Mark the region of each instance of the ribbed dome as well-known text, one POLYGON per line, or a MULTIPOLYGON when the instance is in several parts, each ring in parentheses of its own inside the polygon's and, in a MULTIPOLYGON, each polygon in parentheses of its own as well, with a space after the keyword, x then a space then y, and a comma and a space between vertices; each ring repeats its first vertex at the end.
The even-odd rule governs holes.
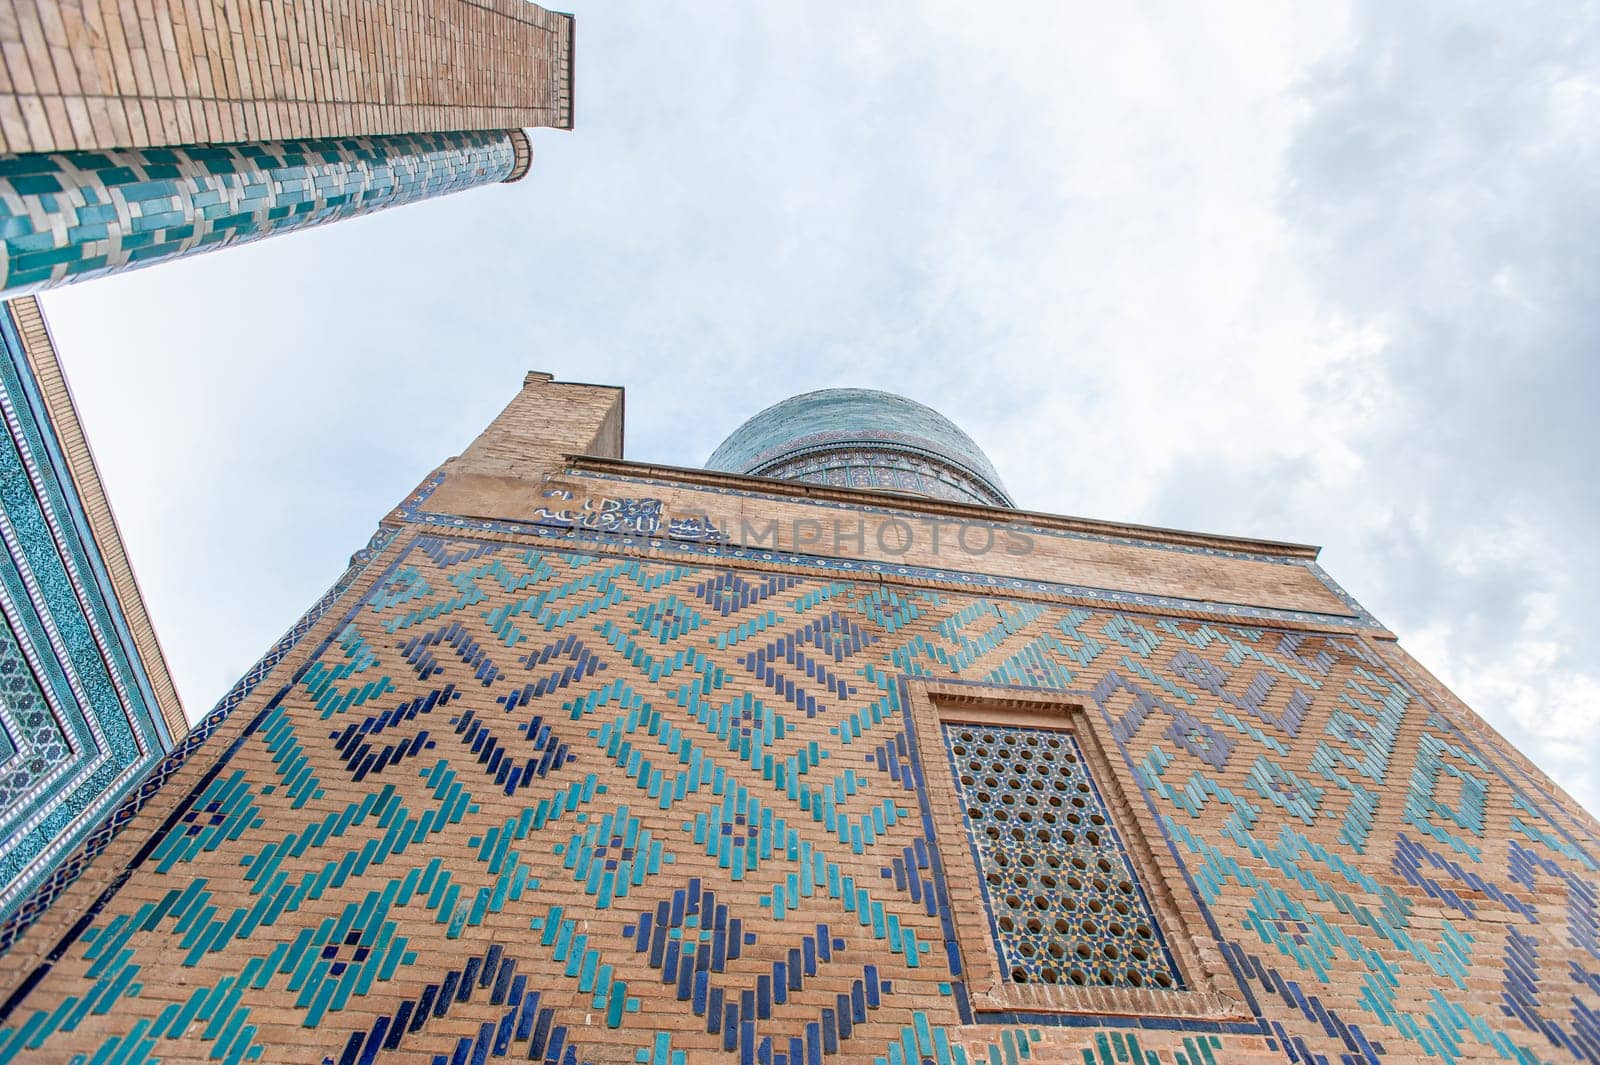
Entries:
POLYGON ((947 418, 928 407, 892 393, 863 389, 828 389, 796 395, 760 412, 737 428, 706 461, 707 469, 839 486, 889 490, 960 502, 1005 507, 1013 505, 991 463, 972 439, 947 418))

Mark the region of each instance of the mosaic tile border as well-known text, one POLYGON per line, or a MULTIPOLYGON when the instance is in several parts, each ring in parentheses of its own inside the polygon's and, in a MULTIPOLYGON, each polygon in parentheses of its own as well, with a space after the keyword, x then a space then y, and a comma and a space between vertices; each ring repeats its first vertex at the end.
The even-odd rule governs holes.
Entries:
MULTIPOLYGON (((540 523, 471 518, 452 514, 427 511, 421 508, 443 482, 446 475, 441 468, 398 508, 397 513, 403 520, 445 529, 472 530, 529 536, 580 543, 608 544, 732 560, 781 564, 860 574, 876 574, 950 583, 976 588, 1071 597, 1111 606, 1135 606, 1160 611, 1189 612, 1236 620, 1283 621, 1341 629, 1356 627, 1386 632, 1385 627, 1356 604, 1357 616, 1349 616, 1256 607, 1119 591, 1110 589, 1024 579, 970 571, 894 565, 872 561, 745 548, 708 543, 565 528, 552 528, 540 523)), ((625 478, 603 478, 668 488, 672 482, 625 478)), ((899 513, 886 508, 860 507, 863 512, 899 513)), ((1137 546, 1165 546, 1126 540, 1137 546)))
POLYGON ((175 738, 188 731, 188 723, 127 556, 119 530, 65 378, 50 330, 36 298, 20 296, 5 303, 30 372, 29 382, 52 429, 56 450, 76 491, 74 520, 82 519, 80 535, 98 549, 91 561, 105 580, 107 602, 114 600, 120 609, 116 618, 118 636, 129 642, 129 657, 140 665, 136 679, 147 698, 160 709, 167 735, 175 738))
POLYGON ((0 407, 5 429, 6 498, 0 512, 0 529, 9 565, 0 571, 0 601, 21 656, 12 668, 28 671, 70 751, 9 802, 4 825, 7 841, 0 912, 8 910, 32 888, 173 741, 120 605, 40 380, 35 379, 21 321, 10 303, 0 309, 0 337, 5 349, 0 367, 0 407))
POLYGON ((7 751, 4 764, 0 766, 0 831, 4 828, 5 816, 20 797, 53 781, 70 768, 73 753, 58 710, 50 705, 51 697, 40 684, 8 619, 0 619, 0 717, 4 722, 7 751), (53 766, 44 778, 33 776, 30 763, 40 759, 53 766))
POLYGON ((750 470, 752 475, 838 487, 907 491, 959 503, 1011 508, 1011 501, 956 463, 944 462, 920 449, 881 444, 874 447, 864 442, 802 450, 750 470))
MULTIPOLYGON (((1243 551, 1189 544, 1170 543, 1134 537, 1044 527, 1025 523, 1012 517, 988 522, 972 518, 972 525, 1016 530, 1041 536, 1149 548, 1172 552, 1270 563, 1293 564, 1282 555, 1268 551, 1243 551)), ((919 512, 905 508, 873 503, 860 503, 705 483, 689 484, 693 490, 739 498, 750 498, 781 503, 792 503, 837 510, 902 517, 918 517, 919 512)), ((561 471, 563 475, 578 478, 629 483, 655 487, 684 488, 684 482, 632 474, 608 472, 590 467, 580 460, 567 464, 561 471)), ((690 472, 718 474, 723 471, 697 470, 690 472)))
POLYGON ((149 770, 143 779, 79 845, 48 876, 43 879, 0 926, 0 954, 7 952, 80 876, 186 762, 224 722, 354 584, 401 530, 398 526, 381 525, 364 548, 353 554, 343 575, 299 618, 293 626, 241 677, 205 717, 193 727, 181 742, 149 770))

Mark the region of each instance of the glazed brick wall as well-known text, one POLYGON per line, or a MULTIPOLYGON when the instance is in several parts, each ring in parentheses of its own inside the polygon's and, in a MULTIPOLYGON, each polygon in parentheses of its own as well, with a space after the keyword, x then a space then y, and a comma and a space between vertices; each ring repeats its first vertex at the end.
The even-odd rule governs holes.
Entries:
MULTIPOLYGON (((372 577, 364 602, 272 712, 243 708, 255 727, 206 786, 200 769, 226 746, 226 736, 168 786, 172 799, 190 798, 148 855, 6 1022, 57 1016, 69 996, 116 1006, 50 1033, 24 1060, 65 1060, 182 1010, 198 989, 222 989, 232 1015, 162 1036, 152 1053, 176 1062, 257 1045, 269 1061, 320 1061, 497 947, 586 1061, 632 1061, 666 1031, 671 1048, 703 1061, 726 1044, 635 947, 639 922, 698 879, 756 938, 709 980, 726 992, 749 990, 825 923, 831 956, 749 1035, 784 1048, 874 969, 889 987, 840 1044, 839 1061, 875 1061, 908 1030, 979 1056, 1005 1032, 1074 1054, 1114 1030, 1061 1030, 1037 1016, 963 1024, 960 983, 982 969, 983 937, 958 939, 964 970, 951 971, 944 921, 883 873, 928 839, 918 810, 948 802, 947 768, 903 745, 911 706, 898 681, 1026 689, 1074 708, 1111 755, 1104 768, 1133 799, 1116 810, 1171 893, 1159 914, 1169 935, 1193 935, 1205 955, 1185 975, 1208 999, 1169 1028, 1132 1032, 1142 1050, 1169 1062, 1215 1036, 1217 1061, 1287 1050, 1330 1058, 1378 1043, 1382 1060, 1424 1060, 1406 1033, 1455 1023, 1451 1061, 1500 1060, 1496 1039, 1552 1060, 1584 1060, 1500 1014, 1517 933, 1534 941, 1537 1018, 1566 1030, 1570 966, 1593 965, 1577 929, 1593 874, 1542 812, 1547 802, 1496 771, 1490 756, 1450 729, 1356 634, 1295 635, 1124 612, 1116 614, 820 576, 744 570, 739 600, 768 594, 721 614, 729 570, 573 554, 518 540, 425 537, 372 577), (798 801, 731 747, 716 714, 739 704, 780 735, 769 747, 781 763, 819 745, 798 801), (733 824, 739 786, 774 850, 735 877, 698 823, 733 824), (321 1010, 294 973, 356 964, 350 927, 371 942, 372 983, 321 1010), (1378 759, 1371 814, 1315 767, 1319 752, 1378 759), (639 883, 624 892, 588 875, 597 846, 633 831, 639 883), (869 842, 844 841, 827 818, 865 826, 889 803, 904 812, 869 842), (395 828, 432 811, 461 815, 394 852, 395 828), (1283 782, 1324 791, 1306 818, 1271 799, 1283 782), (407 754, 365 774, 351 736, 407 754), (826 869, 776 909, 801 852, 826 869), (334 826, 319 842, 285 858, 267 849, 320 823, 334 826), (793 635, 826 676, 764 651, 793 635), (536 773, 508 789, 490 743, 536 773), (571 810, 516 830, 557 795, 575 796, 571 810), (707 769, 677 797, 674 782, 713 762, 729 775, 720 794, 707 769), (415 887, 434 858, 459 890, 415 887), (229 999, 225 990, 253 963, 261 985, 229 999), (432 707, 373 731, 383 713, 430 702, 432 707), (1476 805, 1442 765, 1485 785, 1476 805), (895 761, 922 786, 908 788, 879 760, 895 761), (749 637, 738 634, 771 610, 782 617, 749 637), (822 795, 854 771, 854 796, 822 795), (242 878, 272 866, 260 893, 242 878), (830 879, 866 894, 829 896, 830 879), (504 853, 490 838, 513 825, 504 853), (1248 705, 1264 674, 1272 691, 1248 705), (1312 699, 1294 718, 1294 691, 1312 699)), ((430 1061, 498 1024, 516 1005, 478 986, 378 1059, 430 1061)), ((945 887, 925 868, 922 886, 967 912, 981 901, 953 889, 965 841, 935 832, 945 887)), ((1185 1013, 1153 991, 1137 1003, 1156 1017, 1185 1013)), ((51 949, 40 927, 15 948, 51 949)))
POLYGON ((535 487, 566 467, 549 446, 518 467, 512 442, 534 436, 614 448, 620 397, 534 375, 493 429, 388 519, 400 531, 284 661, 0 962, 9 1001, 0 1028, 0 1061, 59 1061, 127 1051, 129 1061, 464 1061, 508 1057, 596 1062, 1013 1060, 1159 1063, 1596 1061, 1600 950, 1593 821, 1370 628, 1279 625, 965 587, 923 577, 730 558, 711 542, 686 551, 613 529, 578 538, 520 511, 495 524, 437 508, 452 476, 523 478, 535 487), (994 979, 993 945, 969 919, 983 904, 949 773, 931 733, 941 714, 1009 714, 1077 731, 1178 961, 1185 991, 1016 993, 994 979), (700 992, 665 979, 653 929, 663 916, 684 942, 716 947, 700 992))
POLYGON ((0 152, 32 152, 544 126, 571 128, 572 18, 520 0, 319 0, 293 4, 238 0, 18 0, 0 7, 0 152))

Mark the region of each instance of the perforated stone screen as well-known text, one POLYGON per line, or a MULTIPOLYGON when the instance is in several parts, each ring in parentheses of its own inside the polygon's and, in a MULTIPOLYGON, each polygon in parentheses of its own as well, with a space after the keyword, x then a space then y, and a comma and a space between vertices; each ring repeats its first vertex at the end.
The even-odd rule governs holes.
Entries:
POLYGON ((1147 900, 1072 733, 1065 730, 951 722, 942 727, 988 909, 992 931, 1005 975, 1014 983, 1162 989, 1179 989, 1183 984, 1147 900))

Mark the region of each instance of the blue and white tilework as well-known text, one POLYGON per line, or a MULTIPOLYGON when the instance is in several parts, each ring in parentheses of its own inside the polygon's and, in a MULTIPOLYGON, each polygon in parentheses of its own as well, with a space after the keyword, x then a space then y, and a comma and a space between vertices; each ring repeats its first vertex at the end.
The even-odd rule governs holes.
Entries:
POLYGON ((0 236, 6 248, 0 271, 0 291, 17 294, 311 226, 514 177, 519 143, 527 144, 521 131, 460 131, 371 137, 0 156, 0 236))
MULTIPOLYGON (((541 506, 534 509, 535 524, 548 528, 646 536, 665 536, 674 540, 715 543, 725 539, 721 532, 702 518, 693 516, 672 517, 663 514, 663 501, 655 498, 609 498, 587 499, 578 507, 541 506)), ((553 490, 545 493, 546 499, 571 502, 573 496, 570 491, 553 490)))
POLYGON ((6 426, 0 440, 0 734, 0 915, 8 915, 51 867, 81 839, 172 742, 91 530, 8 306, 0 310, 0 411, 6 426))

